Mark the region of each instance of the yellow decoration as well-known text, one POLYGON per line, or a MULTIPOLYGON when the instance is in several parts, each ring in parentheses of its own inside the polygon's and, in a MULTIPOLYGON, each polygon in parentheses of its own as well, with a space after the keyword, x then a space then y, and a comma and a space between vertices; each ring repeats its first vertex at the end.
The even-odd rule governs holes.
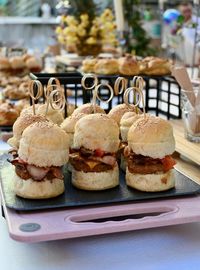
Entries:
POLYGON ((67 46, 73 45, 79 49, 83 48, 89 46, 88 54, 92 53, 92 46, 96 46, 99 47, 94 50, 96 53, 100 49, 102 45, 109 45, 116 46, 118 42, 116 38, 116 25, 114 21, 114 17, 112 11, 109 9, 105 9, 103 13, 99 16, 94 18, 91 20, 87 14, 82 14, 76 19, 75 16, 61 16, 61 25, 56 28, 56 32, 58 40, 61 44, 65 44, 67 46))

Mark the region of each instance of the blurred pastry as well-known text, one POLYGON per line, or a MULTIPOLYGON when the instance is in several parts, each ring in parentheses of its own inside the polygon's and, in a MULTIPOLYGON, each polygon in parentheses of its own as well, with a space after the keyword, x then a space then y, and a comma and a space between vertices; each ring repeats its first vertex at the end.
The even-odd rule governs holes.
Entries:
POLYGON ((95 64, 94 68, 94 72, 97 74, 108 75, 117 74, 119 73, 119 69, 118 60, 113 58, 111 59, 99 59, 97 63, 95 64))
POLYGON ((8 82, 8 78, 5 76, 3 74, 1 78, 0 76, 0 86, 3 87, 7 86, 8 82))
POLYGON ((16 85, 16 86, 20 85, 21 81, 21 78, 16 76, 10 76, 9 78, 8 76, 7 82, 8 80, 8 84, 16 85))
POLYGON ((21 70, 25 68, 25 62, 24 62, 22 57, 18 56, 14 56, 16 57, 11 57, 10 60, 10 64, 12 69, 15 70, 21 70))
POLYGON ((6 102, 1 104, 0 105, 0 126, 6 126, 13 125, 13 124, 18 117, 19 116, 19 112, 16 109, 14 104, 11 104, 6 102))
POLYGON ((145 57, 140 63, 140 73, 146 75, 167 75, 171 74, 171 71, 172 63, 170 60, 166 59, 164 59, 156 57, 145 57))
POLYGON ((41 64, 38 59, 35 58, 35 57, 31 57, 27 59, 26 62, 25 62, 28 69, 33 72, 40 72, 42 68, 41 64))
POLYGON ((82 63, 82 71, 86 73, 93 73, 94 71, 94 67, 97 62, 97 59, 85 59, 82 63))
POLYGON ((6 71, 11 69, 11 66, 8 58, 4 57, 0 57, 0 70, 2 71, 6 71))
POLYGON ((139 70, 139 65, 136 59, 131 55, 127 55, 124 57, 119 58, 118 62, 119 64, 119 70, 120 74, 125 75, 131 76, 139 74, 140 68, 139 70))
POLYGON ((23 61, 25 62, 30 58, 33 56, 29 54, 24 54, 22 57, 23 61))
POLYGON ((3 90, 3 93, 4 97, 11 99, 20 99, 27 98, 29 94, 28 93, 25 89, 26 88, 19 88, 15 86, 10 85, 6 85, 8 86, 3 90))

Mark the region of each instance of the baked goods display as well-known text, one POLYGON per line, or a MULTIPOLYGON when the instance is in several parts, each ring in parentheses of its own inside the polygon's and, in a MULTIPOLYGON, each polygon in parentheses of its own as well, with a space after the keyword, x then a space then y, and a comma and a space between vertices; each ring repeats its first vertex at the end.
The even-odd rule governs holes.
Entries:
POLYGON ((31 79, 27 76, 21 77, 22 78, 15 76, 10 76, 8 75, 6 76, 2 74, 2 79, 0 79, 0 85, 2 88, 2 93, 4 97, 5 98, 18 100, 21 99, 28 98, 29 94, 28 93, 28 84, 30 80, 31 79))
POLYGON ((80 189, 87 190, 100 190, 109 189, 115 187, 119 184, 119 171, 116 156, 119 146, 119 129, 115 121, 114 121, 104 114, 95 114, 87 115, 79 119, 75 126, 74 139, 74 146, 73 153, 70 154, 70 162, 73 168, 72 171, 72 184, 76 187, 80 189))
POLYGON ((11 162, 14 166, 15 171, 13 181, 14 190, 15 194, 23 198, 36 199, 43 199, 55 197, 63 193, 65 189, 64 184, 64 177, 62 171, 62 166, 67 163, 69 156, 69 140, 67 134, 55 124, 48 122, 37 122, 32 124, 25 129, 20 140, 19 147, 14 159, 11 162))
POLYGON ((139 60, 134 56, 128 54, 124 56, 117 59, 118 58, 92 59, 85 59, 82 64, 81 70, 85 73, 94 73, 100 75, 119 75, 119 74, 127 76, 132 76, 140 74, 143 75, 170 75, 171 73, 172 62, 168 59, 161 58, 152 56, 139 60))
POLYGON ((98 60, 93 58, 88 58, 90 59, 85 59, 82 63, 82 71, 86 73, 94 73, 94 69, 95 65, 96 64, 98 60))
POLYGON ((99 59, 95 65, 94 68, 94 73, 99 74, 107 75, 118 74, 119 72, 119 67, 118 60, 113 58, 114 59, 110 58, 112 59, 99 59))
POLYGON ((172 126, 166 120, 150 115, 146 115, 146 117, 140 119, 135 122, 130 128, 128 132, 128 146, 124 150, 124 154, 127 159, 128 165, 126 171, 126 181, 127 185, 138 190, 148 192, 157 192, 167 190, 175 186, 175 179, 173 169, 175 162, 171 156, 175 150, 175 143, 172 126))
POLYGON ((27 73, 32 72, 40 72, 42 69, 42 65, 40 59, 38 59, 34 56, 27 54, 26 54, 22 56, 4 57, 2 55, 0 58, 0 71, 3 72, 10 74, 14 74, 18 73, 20 74, 23 72, 27 73))
POLYGON ((156 57, 145 57, 140 63, 140 73, 146 75, 170 75, 171 73, 172 62, 170 60, 166 59, 164 59, 156 57))
POLYGON ((14 121, 15 122, 19 115, 19 112, 15 105, 7 102, 4 102, 0 104, 0 126, 8 126, 13 125, 14 121))
POLYGON ((133 76, 134 75, 138 75, 140 71, 140 67, 138 62, 136 58, 131 55, 126 55, 126 56, 119 58, 118 62, 119 66, 119 73, 123 75, 133 76))

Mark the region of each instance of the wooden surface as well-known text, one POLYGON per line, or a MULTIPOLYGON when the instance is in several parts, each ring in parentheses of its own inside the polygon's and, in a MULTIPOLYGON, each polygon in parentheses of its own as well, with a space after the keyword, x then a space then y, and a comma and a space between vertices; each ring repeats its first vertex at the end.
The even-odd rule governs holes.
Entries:
POLYGON ((192 143, 185 139, 184 134, 183 121, 181 120, 171 120, 170 122, 173 126, 175 139, 176 141, 176 151, 182 155, 186 157, 197 164, 200 165, 200 143, 192 143))

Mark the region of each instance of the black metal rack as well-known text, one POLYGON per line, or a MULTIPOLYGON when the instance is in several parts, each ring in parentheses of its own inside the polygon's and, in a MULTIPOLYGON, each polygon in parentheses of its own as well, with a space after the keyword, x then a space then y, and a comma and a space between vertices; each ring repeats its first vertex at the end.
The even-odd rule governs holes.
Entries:
MULTIPOLYGON (((180 92, 181 88, 176 81, 172 76, 148 76, 144 75, 143 78, 145 82, 144 92, 145 100, 145 106, 146 112, 154 112, 157 116, 162 115, 168 119, 173 118, 181 118, 181 97, 180 92)), ((43 86, 47 85, 49 78, 54 77, 58 79, 63 86, 65 91, 65 97, 68 101, 67 93, 67 89, 73 90, 73 96, 74 104, 77 105, 78 103, 78 99, 82 101, 81 103, 86 103, 91 101, 92 94, 92 90, 84 90, 81 85, 82 74, 78 72, 70 73, 51 73, 47 74, 43 73, 37 73, 31 74, 31 78, 39 80, 43 86)), ((98 75, 99 82, 106 82, 113 86, 116 79, 119 75, 98 75)), ((107 106, 106 111, 109 111, 115 104, 119 104, 123 102, 123 93, 113 99, 107 106)), ((102 87, 100 90, 100 94, 103 99, 108 97, 109 93, 108 89, 102 87)), ((130 86, 133 77, 126 77, 128 80, 128 85, 130 86)), ((87 82, 88 86, 92 83, 92 79, 88 79, 87 82)), ((65 112, 67 112, 67 108, 65 108, 65 112)))

